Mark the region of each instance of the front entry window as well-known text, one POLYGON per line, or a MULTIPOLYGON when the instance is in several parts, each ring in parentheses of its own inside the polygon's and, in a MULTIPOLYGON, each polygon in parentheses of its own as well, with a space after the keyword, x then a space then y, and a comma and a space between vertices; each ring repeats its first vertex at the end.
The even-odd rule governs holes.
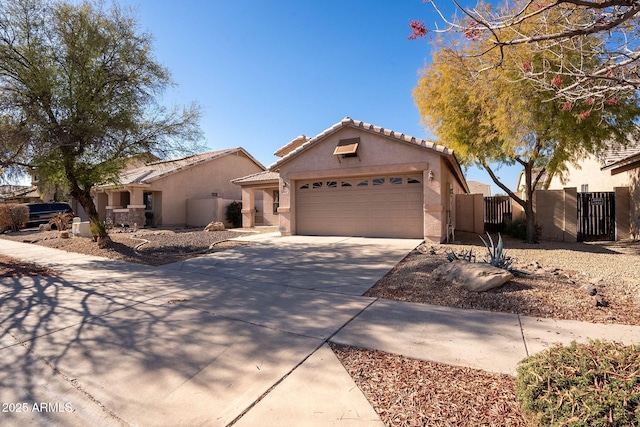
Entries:
POLYGON ((152 211, 153 209, 153 194, 150 192, 144 192, 143 195, 143 201, 145 206, 145 210, 148 211, 152 211))
POLYGON ((278 213, 279 203, 279 190, 274 190, 273 193, 273 213, 276 214, 278 213))

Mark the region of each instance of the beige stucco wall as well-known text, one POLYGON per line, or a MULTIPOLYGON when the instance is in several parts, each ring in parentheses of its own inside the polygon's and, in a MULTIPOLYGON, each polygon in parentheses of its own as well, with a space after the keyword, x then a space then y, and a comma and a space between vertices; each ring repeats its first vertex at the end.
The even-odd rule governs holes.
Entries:
POLYGON ((483 194, 459 194, 455 196, 456 210, 456 222, 455 227, 456 231, 463 231, 483 234, 484 230, 484 223, 483 219, 484 209, 484 198, 483 194))
POLYGON ((444 158, 433 150, 427 149, 381 135, 346 127, 318 142, 313 146, 284 164, 280 168, 281 183, 280 194, 280 230, 285 234, 296 234, 295 212, 297 181, 316 178, 350 177, 397 173, 419 173, 423 175, 424 209, 424 237, 430 241, 442 241, 446 235, 446 226, 447 212, 453 206, 449 192, 450 187, 455 194, 464 192, 444 158), (339 140, 360 137, 357 158, 339 158, 333 154, 339 140), (431 180, 429 171, 434 172, 431 180))
POLYGON ((574 242, 577 240, 577 205, 576 194, 577 192, 575 188, 567 188, 560 190, 536 190, 533 195, 534 210, 536 214, 536 223, 541 227, 541 240, 569 241, 574 242))
POLYGON ((619 187, 628 186, 630 181, 630 176, 629 172, 612 175, 610 170, 601 170, 602 165, 593 155, 581 161, 578 166, 568 165, 568 171, 564 175, 568 179, 563 183, 558 176, 554 176, 550 183, 549 190, 557 190, 569 187, 575 187, 580 193, 582 185, 588 184, 588 192, 613 191, 614 187, 619 187))
POLYGON ((583 184, 588 184, 588 192, 608 192, 617 191, 624 200, 616 201, 617 209, 625 205, 624 212, 616 212, 617 224, 621 224, 618 230, 618 239, 623 239, 629 236, 636 238, 640 235, 640 169, 634 169, 612 175, 612 170, 601 170, 602 165, 595 157, 591 156, 580 162, 580 167, 569 166, 566 184, 562 184, 559 178, 555 177, 551 180, 550 189, 556 189, 568 187, 575 187, 579 193, 583 184), (622 190, 626 186, 628 190, 622 190), (628 191, 628 200, 626 195, 628 191), (628 221, 624 218, 628 217, 628 221))
POLYGON ((262 171, 258 165, 241 153, 235 153, 226 156, 214 159, 167 176, 151 183, 150 190, 162 192, 162 201, 159 221, 158 225, 169 226, 184 226, 187 222, 187 200, 194 199, 206 204, 206 199, 213 199, 211 193, 218 193, 218 198, 234 200, 241 200, 242 196, 240 187, 230 182, 233 179, 262 171))
POLYGON ((258 197, 256 199, 256 206, 259 206, 260 210, 259 214, 262 220, 260 225, 279 225, 279 214, 273 212, 273 194, 276 188, 271 189, 267 189, 263 190, 257 192, 256 196, 263 196, 261 202, 258 197))

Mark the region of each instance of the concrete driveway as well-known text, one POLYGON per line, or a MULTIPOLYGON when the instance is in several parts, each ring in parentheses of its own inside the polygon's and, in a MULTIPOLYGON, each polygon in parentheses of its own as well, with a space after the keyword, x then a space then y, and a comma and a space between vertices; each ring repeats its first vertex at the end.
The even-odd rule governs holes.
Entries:
POLYGON ((261 236, 255 244, 157 268, 64 252, 0 239, 0 252, 63 272, 61 277, 1 278, 0 288, 0 426, 228 426, 379 426, 383 423, 327 345, 328 341, 380 350, 433 361, 514 375, 519 360, 556 342, 584 341, 595 337, 629 344, 640 343, 640 326, 583 323, 375 299, 359 296, 421 242, 410 240, 294 236, 285 238, 261 236))
POLYGON ((359 296, 421 242, 411 240, 295 236, 275 239, 158 268, 153 268, 1 240, 0 252, 59 270, 61 277, 0 278, 0 392, 0 424, 5 425, 138 425, 142 426, 211 425, 287 425, 303 419, 307 425, 378 425, 382 423, 325 343, 374 301, 359 296))

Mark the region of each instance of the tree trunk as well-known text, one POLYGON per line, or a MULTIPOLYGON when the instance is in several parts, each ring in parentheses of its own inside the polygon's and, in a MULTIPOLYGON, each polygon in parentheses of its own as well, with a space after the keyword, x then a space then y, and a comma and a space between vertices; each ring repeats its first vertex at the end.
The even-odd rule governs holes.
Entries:
POLYGON ((533 203, 532 199, 528 198, 525 202, 524 208, 526 219, 526 237, 525 239, 526 243, 537 243, 535 213, 533 209, 533 203))
MULTIPOLYGON (((481 162, 482 166, 489 174, 493 181, 524 209, 526 220, 526 243, 537 243, 536 238, 536 228, 535 213, 533 207, 533 193, 535 186, 532 178, 533 170, 532 162, 518 162, 524 166, 525 181, 524 198, 519 197, 510 189, 499 180, 487 162, 481 162)), ((535 183, 537 183, 539 176, 538 176, 535 183)))
POLYGON ((525 241, 530 244, 537 243, 536 234, 536 226, 535 213, 533 207, 533 197, 534 187, 532 175, 533 173, 533 169, 531 165, 526 165, 524 169, 525 175, 525 198, 523 208, 525 212, 526 222, 526 236, 525 241))
POLYGON ((98 212, 92 199, 90 190, 84 190, 75 185, 74 185, 71 191, 71 195, 80 203, 88 217, 92 233, 97 233, 96 236, 99 242, 103 245, 107 243, 110 239, 106 231, 105 227, 101 225, 98 212))

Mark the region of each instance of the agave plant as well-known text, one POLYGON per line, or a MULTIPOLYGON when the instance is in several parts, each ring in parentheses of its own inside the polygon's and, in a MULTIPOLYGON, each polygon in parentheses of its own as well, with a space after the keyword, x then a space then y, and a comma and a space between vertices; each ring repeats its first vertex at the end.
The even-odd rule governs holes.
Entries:
POLYGON ((496 246, 491 236, 487 231, 487 234, 490 243, 484 240, 482 236, 479 236, 483 242, 488 253, 488 258, 484 258, 484 262, 488 263, 492 266, 507 270, 511 270, 511 266, 514 261, 511 257, 507 257, 504 248, 503 241, 500 233, 498 233, 499 239, 496 246))
POLYGON ((447 252, 447 257, 448 261, 452 262, 453 261, 459 260, 467 262, 476 262, 476 257, 474 253, 473 255, 473 249, 469 249, 468 253, 463 250, 463 251, 458 254, 455 251, 447 252))

